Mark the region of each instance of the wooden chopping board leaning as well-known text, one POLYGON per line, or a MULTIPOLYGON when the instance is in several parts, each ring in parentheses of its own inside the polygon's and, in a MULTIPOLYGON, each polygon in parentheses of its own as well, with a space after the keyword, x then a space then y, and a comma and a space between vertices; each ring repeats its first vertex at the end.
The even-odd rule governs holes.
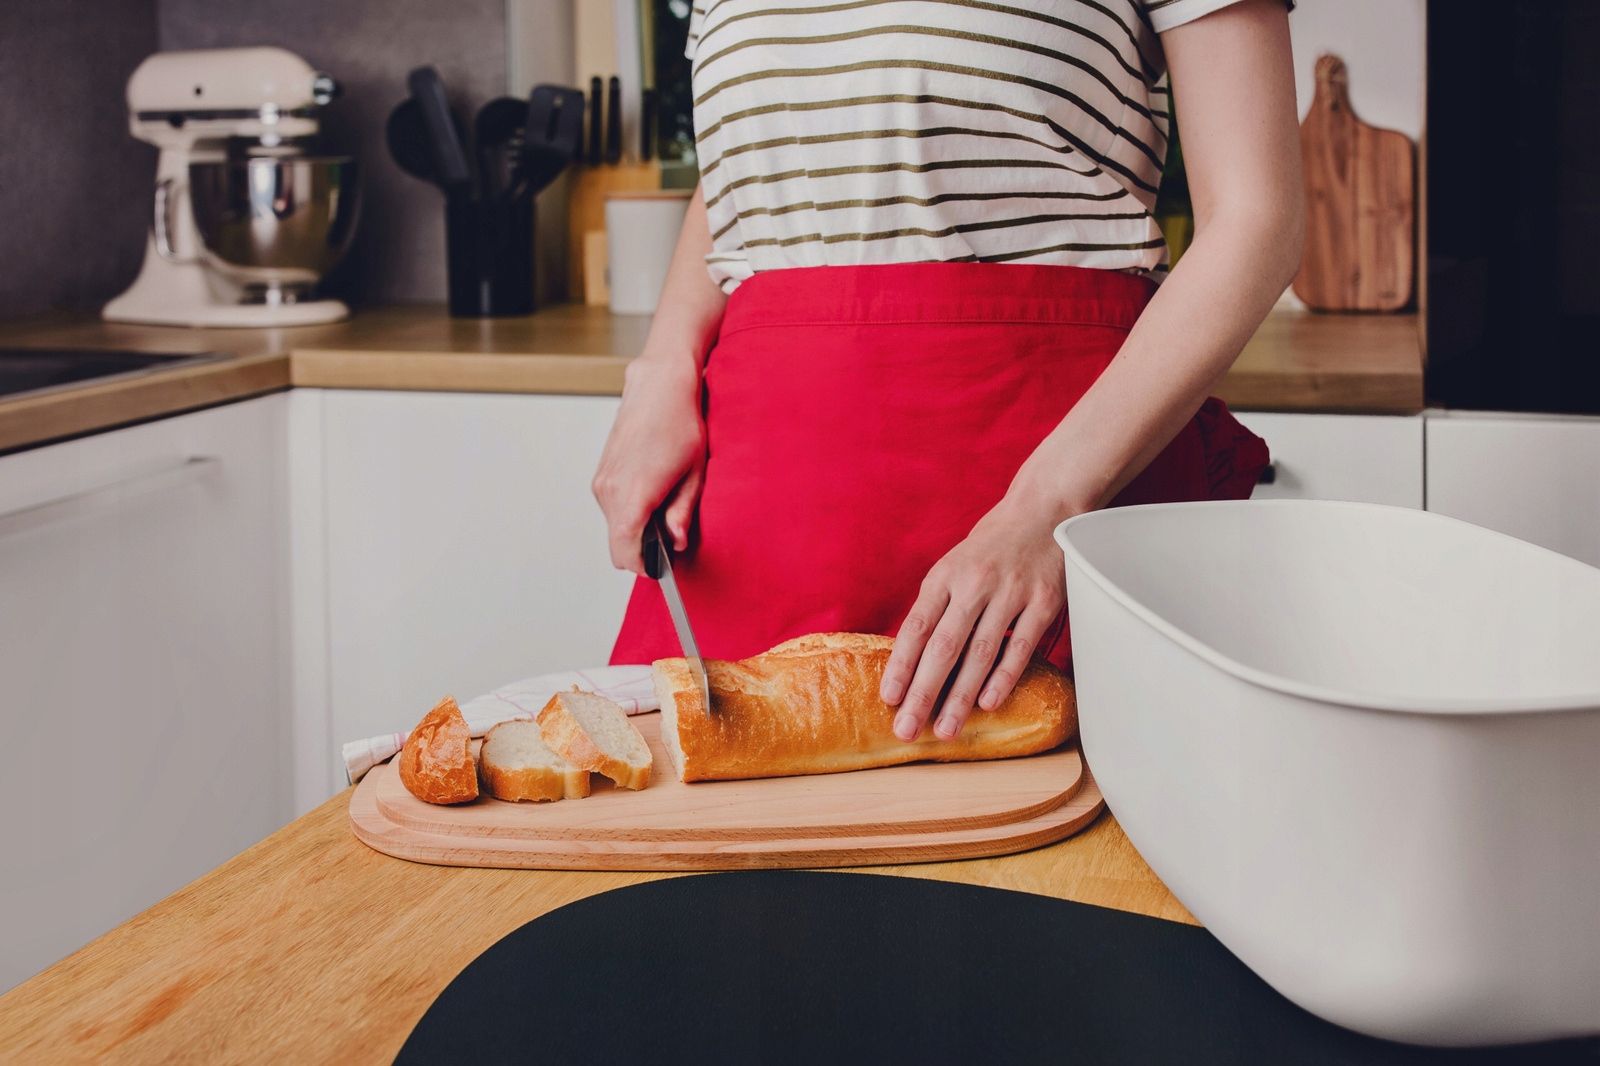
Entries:
POLYGON ((1306 244, 1301 267, 1291 289, 1309 308, 1319 311, 1396 311, 1411 301, 1415 267, 1415 155, 1413 142, 1402 133, 1370 126, 1356 115, 1349 100, 1347 67, 1339 57, 1327 53, 1317 60, 1315 97, 1301 127, 1307 206, 1306 244))

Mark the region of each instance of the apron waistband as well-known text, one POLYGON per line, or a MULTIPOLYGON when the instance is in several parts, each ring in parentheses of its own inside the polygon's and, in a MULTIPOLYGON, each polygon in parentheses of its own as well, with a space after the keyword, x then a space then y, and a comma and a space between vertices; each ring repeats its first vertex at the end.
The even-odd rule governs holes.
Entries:
POLYGON ((846 323, 873 324, 939 322, 1066 324, 1130 329, 1155 290, 1153 281, 1128 273, 1070 266, 957 262, 787 268, 760 272, 740 284, 729 299, 720 332, 723 337, 744 329, 846 323))

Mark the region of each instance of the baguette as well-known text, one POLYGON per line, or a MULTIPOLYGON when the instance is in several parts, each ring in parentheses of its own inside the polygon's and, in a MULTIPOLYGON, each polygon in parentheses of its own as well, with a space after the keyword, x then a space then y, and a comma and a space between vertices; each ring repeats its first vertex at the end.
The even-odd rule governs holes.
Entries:
POLYGON ((587 797, 591 792, 589 772, 573 765, 548 748, 536 723, 528 720, 514 720, 497 724, 486 734, 478 756, 478 770, 481 789, 497 799, 508 801, 544 801, 587 797))
POLYGON ((1072 735, 1076 727, 1075 693, 1071 682, 1053 665, 1031 662, 1009 698, 993 711, 974 710, 958 737, 943 741, 927 730, 914 742, 900 741, 891 730, 896 710, 879 699, 879 683, 893 645, 892 638, 862 634, 813 634, 783 643, 763 654, 735 662, 706 660, 714 710, 709 716, 684 658, 663 659, 653 663, 653 677, 662 715, 662 740, 681 781, 755 778, 840 772, 917 762, 993 759, 1033 754, 1057 747, 1072 735))
POLYGON ((471 745, 470 731, 454 699, 447 696, 426 715, 411 732, 403 744, 399 759, 399 772, 402 783, 417 798, 433 804, 454 804, 468 802, 478 797, 478 781, 471 745))
POLYGON ((556 693, 537 715, 537 722, 545 743, 556 753, 581 769, 598 772, 624 788, 638 790, 648 786, 653 755, 648 745, 620 706, 609 699, 574 688, 571 692, 556 693))

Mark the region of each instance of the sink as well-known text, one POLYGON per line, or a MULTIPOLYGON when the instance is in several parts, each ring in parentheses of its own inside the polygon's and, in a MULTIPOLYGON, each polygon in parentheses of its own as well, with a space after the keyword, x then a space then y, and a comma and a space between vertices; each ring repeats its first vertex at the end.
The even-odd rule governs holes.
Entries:
POLYGON ((0 397, 8 397, 110 378, 137 375, 223 358, 222 353, 164 353, 93 349, 0 348, 0 397))

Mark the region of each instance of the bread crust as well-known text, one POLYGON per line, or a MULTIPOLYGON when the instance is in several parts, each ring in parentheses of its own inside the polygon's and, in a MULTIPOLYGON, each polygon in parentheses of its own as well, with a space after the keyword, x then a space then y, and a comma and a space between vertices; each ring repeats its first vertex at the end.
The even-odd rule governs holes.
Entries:
POLYGON ((479 791, 470 731, 454 699, 447 696, 423 718, 407 737, 399 756, 399 772, 402 783, 416 797, 430 803, 445 805, 469 802, 477 798, 479 791))
POLYGON ((634 766, 622 759, 609 755, 597 746, 563 702, 564 693, 555 693, 535 717, 546 745, 569 762, 584 770, 600 773, 622 788, 640 790, 648 787, 651 765, 634 766))
POLYGON ((1071 682, 1056 668, 1039 660, 1029 664, 1009 698, 992 712, 975 708, 958 737, 944 741, 926 729, 916 741, 902 742, 891 732, 896 709, 879 699, 879 682, 893 646, 892 638, 868 634, 828 633, 808 635, 779 645, 767 652, 738 662, 705 661, 715 712, 709 716, 684 658, 662 659, 653 664, 656 689, 663 706, 663 730, 676 729, 676 744, 666 743, 682 781, 733 779, 840 772, 922 761, 960 761, 1014 757, 1047 751, 1066 741, 1076 730, 1075 693, 1071 682))
POLYGON ((513 723, 500 723, 490 729, 484 738, 478 761, 478 772, 481 789, 495 798, 506 801, 546 801, 587 797, 591 791, 588 771, 575 767, 564 771, 551 767, 508 768, 497 764, 485 754, 496 731, 513 723))

